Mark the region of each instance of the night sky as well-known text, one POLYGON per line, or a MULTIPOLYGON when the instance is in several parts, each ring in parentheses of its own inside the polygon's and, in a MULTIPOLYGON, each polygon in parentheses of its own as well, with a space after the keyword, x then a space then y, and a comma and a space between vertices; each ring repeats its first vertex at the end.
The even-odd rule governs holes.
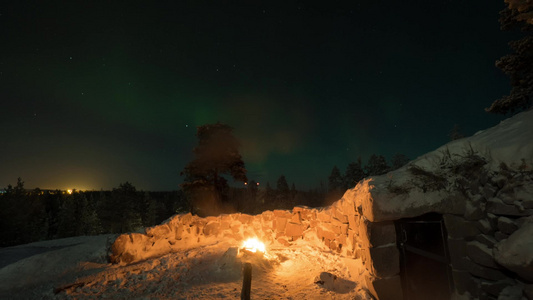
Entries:
POLYGON ((504 118, 486 113, 482 110, 510 90, 509 80, 494 64, 495 60, 510 52, 507 42, 517 37, 499 30, 498 12, 505 7, 504 0, 359 1, 11 1, 0 4, 0 189, 22 177, 27 188, 62 189, 110 189, 128 181, 141 190, 177 190, 183 179, 179 173, 191 158, 196 141, 196 126, 219 121, 231 125, 242 144, 241 152, 250 178, 274 186, 281 173, 299 189, 313 188, 326 178, 335 164, 344 172, 346 165, 361 156, 364 163, 373 152, 390 158, 394 153, 402 153, 413 159, 449 141, 448 133, 456 123, 467 136, 496 124, 504 118))

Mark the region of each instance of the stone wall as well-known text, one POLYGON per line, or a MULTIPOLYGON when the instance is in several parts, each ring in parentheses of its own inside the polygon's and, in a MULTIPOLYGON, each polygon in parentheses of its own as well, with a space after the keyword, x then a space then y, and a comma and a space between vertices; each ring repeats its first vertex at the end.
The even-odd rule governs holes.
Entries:
POLYGON ((452 271, 455 288, 460 295, 467 292, 473 297, 481 299, 497 299, 502 293, 515 295, 505 299, 521 299, 523 295, 533 300, 533 286, 527 283, 533 283, 533 256, 531 243, 533 243, 533 231, 528 228, 533 222, 533 174, 518 171, 502 170, 498 172, 494 172, 465 190, 467 197, 465 214, 444 214, 444 220, 448 234, 448 245, 451 261, 452 271), (511 253, 513 244, 516 239, 530 244, 524 246, 522 253, 511 253))
POLYGON ((393 222, 370 223, 362 214, 362 205, 368 202, 369 181, 363 181, 355 188, 346 192, 343 198, 328 207, 321 208, 296 207, 291 210, 282 210, 266 211, 258 215, 249 215, 239 213, 202 218, 188 214, 175 215, 160 225, 145 229, 145 233, 132 233, 120 235, 112 245, 110 259, 114 263, 127 264, 167 254, 177 250, 195 247, 212 242, 217 239, 230 239, 241 241, 251 237, 257 237, 267 245, 290 247, 297 240, 319 241, 341 256, 357 259, 361 258, 366 270, 365 275, 367 288, 376 296, 380 295, 379 299, 400 299, 401 291, 399 272, 399 254, 395 244, 396 236, 393 222), (387 297, 387 291, 395 291, 394 297, 387 297))

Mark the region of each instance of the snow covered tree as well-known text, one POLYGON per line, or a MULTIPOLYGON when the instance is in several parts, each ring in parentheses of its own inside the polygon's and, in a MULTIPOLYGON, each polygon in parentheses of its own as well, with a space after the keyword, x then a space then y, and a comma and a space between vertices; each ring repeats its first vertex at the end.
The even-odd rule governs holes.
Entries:
POLYGON ((181 174, 186 176, 184 182, 181 186, 191 199, 194 206, 203 211, 202 214, 206 215, 218 213, 218 208, 222 202, 227 202, 227 194, 229 187, 226 179, 221 175, 225 174, 230 176, 236 181, 247 182, 245 165, 239 152, 240 143, 233 134, 233 128, 228 125, 220 123, 198 126, 196 135, 198 139, 198 145, 193 149, 194 159, 186 165, 181 174))
POLYGON ((502 30, 512 30, 518 28, 525 33, 526 36, 519 40, 510 42, 509 45, 514 52, 503 57, 496 61, 496 66, 509 76, 511 81, 511 93, 493 102, 492 105, 485 110, 492 113, 506 114, 509 113, 513 114, 522 111, 527 110, 532 107, 533 87, 533 2, 521 0, 506 0, 508 7, 500 12, 500 22, 502 30))
POLYGON ((365 168, 366 175, 371 176, 381 175, 386 173, 389 169, 389 167, 387 164, 385 157, 382 155, 378 155, 372 154, 364 168, 365 168))

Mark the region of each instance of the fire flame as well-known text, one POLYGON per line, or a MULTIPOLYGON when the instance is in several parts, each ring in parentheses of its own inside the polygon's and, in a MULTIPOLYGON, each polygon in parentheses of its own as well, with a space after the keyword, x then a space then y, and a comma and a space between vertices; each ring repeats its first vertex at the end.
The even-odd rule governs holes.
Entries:
POLYGON ((262 253, 265 253, 265 246, 262 242, 255 238, 251 238, 243 242, 243 246, 241 247, 248 251, 255 253, 258 251, 262 253))

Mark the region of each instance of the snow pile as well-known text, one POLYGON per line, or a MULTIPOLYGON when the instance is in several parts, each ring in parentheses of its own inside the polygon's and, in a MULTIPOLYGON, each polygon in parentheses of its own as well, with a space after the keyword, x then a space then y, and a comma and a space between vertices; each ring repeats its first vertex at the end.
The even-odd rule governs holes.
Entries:
POLYGON ((102 235, 98 236, 88 236, 76 237, 32 243, 18 246, 0 249, 0 256, 4 265, 0 269, 0 299, 40 299, 45 294, 50 294, 56 286, 75 280, 79 276, 85 276, 92 273, 101 271, 107 267, 107 251, 111 241, 115 239, 117 235, 102 235))
MULTIPOLYGON (((235 240, 226 239, 188 249, 184 249, 156 258, 128 265, 105 265, 94 273, 81 275, 77 273, 68 272, 60 276, 52 276, 40 273, 39 265, 33 265, 34 276, 47 283, 39 289, 33 286, 26 286, 25 290, 16 290, 3 286, 2 298, 55 299, 87 299, 111 298, 116 299, 206 299, 239 298, 242 285, 242 264, 244 260, 251 261, 253 266, 251 295, 256 299, 373 299, 360 282, 364 282, 362 275, 364 271, 361 261, 341 257, 324 246, 312 246, 320 244, 316 241, 311 243, 300 240, 291 247, 268 248, 266 257, 245 258, 237 255, 241 243, 235 240), (54 293, 54 289, 60 293, 54 293)), ((9 270, 0 269, 5 284, 14 284, 20 277, 15 263, 9 270)), ((35 255, 45 263, 49 259, 54 259, 49 263, 64 266, 58 261, 63 253, 52 251, 52 253, 35 255)), ((87 247, 91 237, 79 237, 80 245, 87 247)), ((78 259, 83 260, 89 258, 78 251, 73 251, 70 256, 79 255, 78 259)), ((97 252, 105 251, 105 247, 101 244, 97 252)), ((25 259, 25 264, 33 263, 33 260, 25 259)))

